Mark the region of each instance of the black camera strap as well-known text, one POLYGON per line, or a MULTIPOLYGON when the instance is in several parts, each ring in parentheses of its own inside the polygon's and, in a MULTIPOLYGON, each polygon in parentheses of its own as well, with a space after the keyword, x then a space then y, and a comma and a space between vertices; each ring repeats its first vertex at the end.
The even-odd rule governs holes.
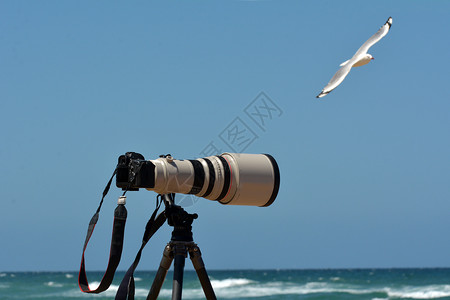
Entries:
POLYGON ((136 268, 139 263, 141 257, 142 251, 149 240, 160 227, 165 223, 166 219, 165 210, 156 217, 156 215, 161 205, 162 201, 160 198, 162 196, 158 194, 156 208, 146 225, 145 231, 143 237, 141 246, 138 252, 134 261, 130 267, 127 271, 117 291, 115 299, 118 300, 134 300, 135 290, 134 272, 136 268))
MULTIPOLYGON (((96 212, 90 221, 83 249, 81 263, 78 280, 79 286, 82 291, 86 293, 100 293, 109 288, 113 280, 116 269, 119 264, 123 246, 123 242, 125 226, 127 215, 127 211, 124 204, 118 204, 114 212, 114 219, 112 236, 109 259, 107 268, 99 285, 96 289, 91 290, 89 286, 85 270, 85 251, 92 235, 99 217, 100 210, 104 200, 110 188, 113 179, 117 172, 117 167, 104 189, 102 199, 96 212)), ((123 195, 125 195, 126 189, 123 195)))

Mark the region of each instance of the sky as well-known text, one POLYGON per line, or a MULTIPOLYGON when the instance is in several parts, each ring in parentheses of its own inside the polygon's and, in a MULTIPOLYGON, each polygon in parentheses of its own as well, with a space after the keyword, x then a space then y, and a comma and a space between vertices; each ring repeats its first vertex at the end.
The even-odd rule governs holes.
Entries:
MULTIPOLYGON (((151 160, 168 153, 178 159, 193 159, 223 152, 270 153, 279 165, 281 181, 278 197, 270 207, 227 206, 201 198, 177 196, 186 211, 200 215, 193 225, 194 239, 202 251, 207 269, 264 269, 450 267, 450 138, 450 93, 448 88, 450 63, 450 1, 268 1, 116 2, 104 1, 0 1, 0 179, 2 211, 0 221, 0 271, 78 271, 87 226, 98 205, 103 190, 116 165, 118 156, 132 150, 151 160), (369 65, 353 69, 339 87, 321 100, 315 98, 337 70, 390 16, 394 19, 390 33, 368 51, 376 58, 369 65), (246 136, 240 139, 229 136, 231 128, 244 128, 246 136), (262 115, 250 114, 257 107, 262 115)), ((143 190, 127 193, 128 218, 120 270, 127 270, 139 248, 146 223, 155 207, 156 192, 143 190)), ((107 263, 114 208, 121 191, 113 185, 105 201, 98 224, 86 254, 87 270, 104 270, 107 263)), ((157 270, 165 244, 170 240, 171 227, 164 225, 146 246, 138 270, 157 270)))

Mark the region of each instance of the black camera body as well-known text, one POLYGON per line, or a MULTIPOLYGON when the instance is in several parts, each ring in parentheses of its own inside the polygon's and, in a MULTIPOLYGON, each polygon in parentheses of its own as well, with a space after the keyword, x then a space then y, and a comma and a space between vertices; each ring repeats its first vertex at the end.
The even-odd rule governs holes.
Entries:
POLYGON ((121 155, 118 160, 116 179, 116 186, 123 190, 136 191, 140 188, 154 188, 155 182, 155 165, 151 161, 145 160, 144 156, 138 153, 132 152, 128 152, 124 155, 121 155))

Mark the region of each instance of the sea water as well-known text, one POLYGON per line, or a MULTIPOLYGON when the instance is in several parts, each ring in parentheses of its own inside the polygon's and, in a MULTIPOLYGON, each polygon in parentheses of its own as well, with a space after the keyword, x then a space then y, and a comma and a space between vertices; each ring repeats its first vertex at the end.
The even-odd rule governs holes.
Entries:
MULTIPOLYGON (((379 300, 384 299, 450 299, 450 269, 368 269, 316 270, 250 270, 208 271, 217 299, 359 299, 379 300)), ((111 287, 106 291, 98 295, 82 293, 78 288, 76 272, 0 272, 0 299, 113 299, 123 276, 125 272, 118 272, 111 287)), ((204 295, 197 277, 195 271, 184 271, 183 299, 205 299, 204 295)), ((136 285, 136 299, 145 299, 156 272, 145 272, 141 271, 135 273, 136 285)), ((159 299, 171 299, 172 281, 171 272, 169 272, 160 293, 159 299)), ((102 274, 90 271, 87 278, 92 281, 91 287, 99 284, 102 274)))

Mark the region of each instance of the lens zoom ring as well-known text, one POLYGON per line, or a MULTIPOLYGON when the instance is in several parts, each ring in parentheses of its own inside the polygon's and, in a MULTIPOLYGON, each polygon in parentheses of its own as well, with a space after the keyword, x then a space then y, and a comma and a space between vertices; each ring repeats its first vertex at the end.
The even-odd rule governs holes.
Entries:
POLYGON ((194 171, 194 182, 189 194, 197 194, 202 190, 205 179, 205 174, 204 169, 201 163, 197 160, 188 160, 192 163, 194 171))
POLYGON ((223 199, 227 194, 229 190, 231 181, 231 175, 229 166, 227 160, 221 156, 217 156, 220 160, 222 163, 224 170, 224 183, 222 191, 218 198, 215 200, 219 201, 223 199))
POLYGON ((204 159, 207 164, 209 172, 209 180, 208 187, 206 191, 203 195, 197 195, 200 197, 205 197, 209 196, 213 189, 215 182, 215 172, 214 167, 212 163, 208 158, 204 158, 204 159))

